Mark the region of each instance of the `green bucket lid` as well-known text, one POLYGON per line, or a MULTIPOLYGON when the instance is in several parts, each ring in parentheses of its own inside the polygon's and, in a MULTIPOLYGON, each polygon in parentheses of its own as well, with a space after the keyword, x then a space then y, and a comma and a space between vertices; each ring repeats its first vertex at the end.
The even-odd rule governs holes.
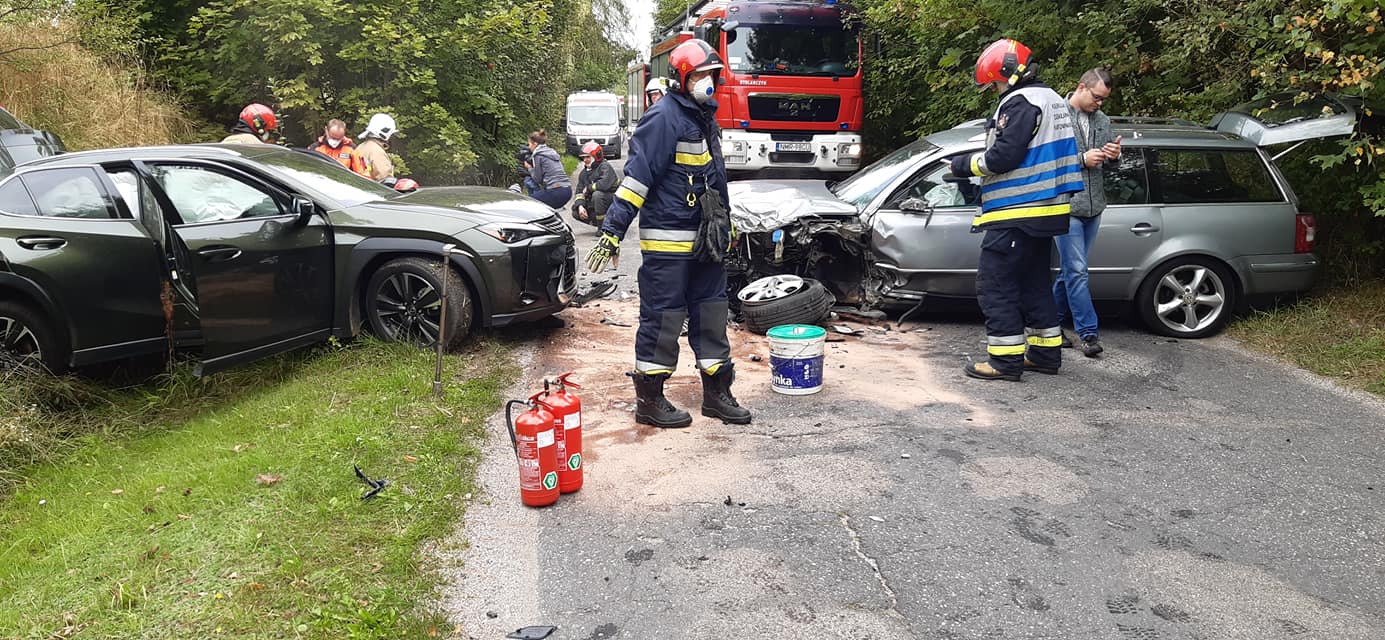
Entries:
POLYGON ((792 325, 782 325, 771 328, 766 334, 771 338, 789 340, 808 340, 822 338, 826 335, 826 330, 821 327, 813 325, 794 324, 792 325))

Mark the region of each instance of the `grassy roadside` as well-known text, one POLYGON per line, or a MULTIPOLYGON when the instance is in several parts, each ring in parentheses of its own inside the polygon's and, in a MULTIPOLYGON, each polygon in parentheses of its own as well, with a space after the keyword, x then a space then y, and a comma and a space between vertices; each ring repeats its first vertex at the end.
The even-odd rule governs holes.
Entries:
MULTIPOLYGON (((18 478, 11 495, 0 497, 0 637, 186 638, 191 637, 282 638, 428 638, 444 621, 417 604, 428 600, 436 578, 419 567, 418 545, 446 534, 460 515, 463 495, 471 490, 483 420, 498 407, 500 392, 518 375, 505 345, 482 339, 446 364, 452 375, 442 404, 431 400, 432 358, 416 348, 371 342, 276 359, 228 377, 216 376, 177 392, 190 410, 155 404, 145 430, 122 436, 94 435, 60 460, 31 467, 18 478), (376 499, 361 501, 364 485, 353 476, 352 464, 391 483, 376 499)), ((110 416, 137 411, 148 388, 111 397, 110 416)))
POLYGON ((1233 324, 1230 333, 1251 347, 1266 351, 1313 372, 1380 395, 1385 395, 1385 282, 1376 281, 1349 287, 1329 289, 1293 305, 1267 312, 1258 312, 1233 324))

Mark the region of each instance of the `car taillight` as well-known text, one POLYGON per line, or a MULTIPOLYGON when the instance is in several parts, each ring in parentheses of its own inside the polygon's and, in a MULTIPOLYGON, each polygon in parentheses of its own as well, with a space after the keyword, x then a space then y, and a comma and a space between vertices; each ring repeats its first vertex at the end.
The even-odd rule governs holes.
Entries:
POLYGON ((1308 253, 1313 251, 1315 244, 1316 224, 1315 217, 1311 214, 1297 214, 1296 219, 1295 248, 1295 253, 1308 253))

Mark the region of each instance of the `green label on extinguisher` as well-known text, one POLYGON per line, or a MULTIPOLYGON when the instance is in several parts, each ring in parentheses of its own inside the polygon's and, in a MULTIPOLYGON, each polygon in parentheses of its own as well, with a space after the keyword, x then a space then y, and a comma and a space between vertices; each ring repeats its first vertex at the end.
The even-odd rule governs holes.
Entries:
POLYGON ((553 490, 557 485, 558 481, 557 472, 548 472, 543 479, 543 487, 548 490, 553 490))
POLYGON ((573 453, 568 457, 567 464, 568 468, 572 471, 578 471, 581 467, 581 453, 573 453))

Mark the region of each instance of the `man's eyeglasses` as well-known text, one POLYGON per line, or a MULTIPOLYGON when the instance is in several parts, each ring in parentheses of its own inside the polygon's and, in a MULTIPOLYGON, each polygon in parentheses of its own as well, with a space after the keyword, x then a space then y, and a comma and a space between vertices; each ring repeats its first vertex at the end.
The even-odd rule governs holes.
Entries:
POLYGON ((1100 104, 1105 102, 1110 98, 1110 94, 1102 95, 1097 93, 1093 90, 1089 90, 1089 92, 1095 102, 1100 104))

